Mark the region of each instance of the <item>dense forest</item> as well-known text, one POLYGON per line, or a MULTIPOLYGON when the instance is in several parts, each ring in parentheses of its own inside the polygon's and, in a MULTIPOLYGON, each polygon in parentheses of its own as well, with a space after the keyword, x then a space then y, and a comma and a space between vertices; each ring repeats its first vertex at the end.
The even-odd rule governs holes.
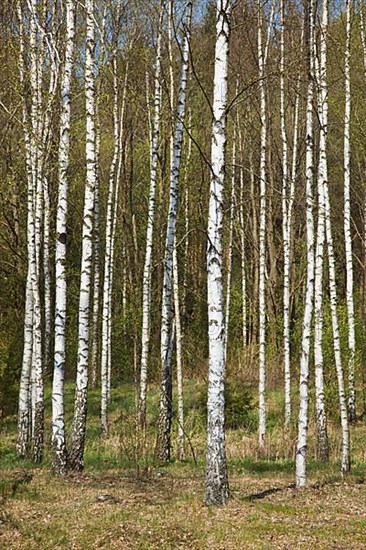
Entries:
POLYGON ((315 0, 230 1, 136 0, 2 0, 0 7, 0 223, 0 422, 16 460, 45 465, 56 475, 82 471, 88 466, 87 445, 112 446, 121 430, 130 437, 121 452, 141 472, 177 461, 205 464, 205 504, 222 506, 229 498, 228 463, 236 457, 229 435, 238 430, 252 442, 245 445, 245 458, 292 460, 297 489, 308 485, 308 462, 335 463, 343 478, 365 458, 361 435, 366 411, 365 346, 366 312, 366 13, 362 2, 315 0))

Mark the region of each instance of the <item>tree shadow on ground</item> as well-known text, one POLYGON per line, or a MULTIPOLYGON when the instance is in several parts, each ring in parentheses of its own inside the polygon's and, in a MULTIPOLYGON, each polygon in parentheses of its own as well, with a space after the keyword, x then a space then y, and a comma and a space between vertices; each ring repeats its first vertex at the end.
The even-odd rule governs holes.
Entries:
POLYGON ((295 488, 295 484, 290 484, 280 487, 275 487, 271 488, 255 493, 253 493, 245 497, 245 500, 252 502, 266 498, 266 497, 276 493, 279 492, 289 489, 291 489, 295 488))

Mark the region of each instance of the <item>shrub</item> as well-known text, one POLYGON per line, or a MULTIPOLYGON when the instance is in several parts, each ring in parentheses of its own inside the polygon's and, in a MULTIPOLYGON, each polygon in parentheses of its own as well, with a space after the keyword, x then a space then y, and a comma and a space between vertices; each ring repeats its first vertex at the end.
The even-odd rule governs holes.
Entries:
MULTIPOLYGON (((249 389, 241 384, 240 381, 227 381, 225 384, 225 424, 227 428, 235 429, 242 428, 253 429, 253 411, 254 409, 253 398, 249 389)), ((206 417, 207 413, 207 385, 204 385, 200 391, 196 405, 202 416, 206 417)))

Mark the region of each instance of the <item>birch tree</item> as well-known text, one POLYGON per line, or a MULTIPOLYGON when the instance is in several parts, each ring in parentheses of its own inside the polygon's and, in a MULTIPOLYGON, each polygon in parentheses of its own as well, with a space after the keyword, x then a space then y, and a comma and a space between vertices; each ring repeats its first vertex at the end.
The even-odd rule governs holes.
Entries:
MULTIPOLYGON (((180 460, 184 459, 184 409, 183 386, 182 357, 182 334, 180 305, 179 286, 179 275, 178 264, 176 235, 175 234, 173 248, 173 286, 174 308, 174 326, 176 346, 176 369, 177 383, 178 405, 178 455, 180 460)), ((174 1, 170 0, 169 5, 168 43, 170 82, 170 93, 171 125, 170 154, 171 164, 174 160, 174 81, 173 58, 173 36, 174 14, 174 1)))
POLYGON ((78 471, 83 469, 84 464, 83 457, 84 453, 87 407, 88 367, 89 355, 89 323, 92 263, 92 248, 95 188, 96 182, 95 131, 95 81, 94 64, 95 30, 94 0, 85 0, 86 20, 85 86, 86 114, 86 178, 82 237, 82 249, 78 327, 77 371, 74 412, 69 459, 69 469, 78 471))
POLYGON ((182 64, 179 85, 174 143, 174 153, 170 176, 170 195, 167 227, 165 249, 161 333, 161 379, 158 430, 156 449, 156 455, 159 460, 170 461, 170 444, 172 409, 172 369, 171 362, 173 323, 173 253, 178 204, 179 184, 179 174, 183 133, 183 126, 185 111, 186 89, 188 75, 190 30, 192 11, 192 2, 187 2, 185 21, 183 27, 182 64))
POLYGON ((119 155, 119 144, 120 128, 118 112, 118 88, 117 65, 117 46, 115 45, 112 59, 113 81, 113 148, 113 156, 110 168, 106 219, 105 255, 104 260, 103 294, 102 305, 102 331, 101 354, 101 424, 102 432, 105 436, 108 431, 107 411, 108 399, 108 369, 110 358, 108 357, 109 347, 109 325, 111 321, 110 317, 111 309, 110 304, 111 268, 111 247, 112 235, 113 215, 116 185, 116 178, 117 166, 119 155))
MULTIPOLYGON (((332 232, 328 179, 326 155, 323 164, 323 179, 324 209, 326 236, 329 268, 329 288, 333 338, 334 355, 337 379, 341 426, 342 438, 342 454, 341 467, 342 473, 347 473, 350 469, 350 440, 348 418, 347 404, 344 380, 341 351, 340 333, 337 308, 337 293, 336 280, 335 257, 332 232)), ((321 42, 321 76, 324 80, 321 84, 321 96, 322 100, 321 111, 321 122, 323 135, 324 147, 323 155, 326 154, 327 134, 327 130, 328 122, 327 118, 328 108, 328 103, 326 81, 326 29, 325 27, 323 42, 321 42)), ((328 14, 326 0, 324 0, 323 9, 323 20, 322 25, 326 27, 328 14)))
MULTIPOLYGON (((247 296, 246 273, 246 249, 245 226, 244 203, 244 180, 243 167, 241 166, 239 171, 240 189, 240 200, 239 217, 240 233, 241 255, 241 280, 242 302, 242 338, 243 348, 246 347, 248 338, 247 335, 247 296)), ((239 117, 237 113, 237 122, 239 141, 239 146, 240 164, 243 165, 243 152, 242 135, 239 123, 239 117)))
POLYGON ((50 155, 52 131, 52 115, 55 105, 55 99, 58 86, 59 70, 59 54, 57 49, 55 33, 56 33, 56 22, 57 4, 53 1, 48 10, 46 1, 43 6, 43 20, 44 29, 42 29, 42 51, 44 51, 45 65, 49 67, 49 81, 48 92, 46 96, 45 101, 42 123, 42 162, 41 171, 43 182, 42 186, 43 214, 43 294, 44 310, 43 314, 44 318, 44 359, 45 371, 50 368, 51 358, 52 334, 52 309, 51 305, 52 295, 51 289, 52 285, 51 278, 51 244, 50 240, 51 232, 51 214, 49 170, 47 165, 50 160, 50 155), (50 19, 50 28, 47 30, 47 19, 50 19))
POLYGON ((282 214, 284 271, 283 286, 283 338, 284 360, 285 398, 285 425, 289 424, 291 416, 291 383, 290 360, 290 233, 291 227, 289 223, 289 219, 290 215, 289 210, 288 185, 288 145, 286 129, 285 108, 285 1, 281 0, 280 8, 281 22, 280 49, 280 116, 282 147, 282 214))
MULTIPOLYGON (((291 247, 293 240, 293 210, 295 195, 295 187, 297 175, 297 167, 299 148, 299 129, 301 86, 301 81, 302 71, 300 69, 297 81, 293 125, 293 136, 292 151, 291 170, 289 192, 287 207, 287 232, 289 260, 284 267, 284 279, 288 279, 289 291, 291 280, 290 276, 291 272, 291 260, 293 251, 291 247)), ((285 425, 289 425, 292 410, 291 403, 291 382, 290 357, 288 357, 285 372, 285 425)), ((305 23, 304 21, 301 32, 301 47, 300 52, 303 53, 304 39, 305 23)), ((289 301, 289 310, 284 314, 290 316, 290 291, 288 295, 289 301)), ((286 352, 291 352, 290 347, 288 347, 286 352)), ((289 329, 289 320, 288 327, 289 329)))
POLYGON ((114 117, 114 137, 115 141, 113 158, 110 173, 107 212, 105 253, 103 289, 102 325, 101 368, 101 422, 102 432, 105 436, 108 431, 108 405, 110 401, 112 345, 111 339, 112 331, 112 295, 113 287, 115 238, 119 197, 119 193, 122 165, 122 149, 124 116, 126 104, 127 86, 129 71, 129 61, 126 62, 125 74, 120 111, 118 115, 118 90, 117 67, 116 62, 114 69, 114 94, 115 98, 114 117))
POLYGON ((335 259, 331 223, 331 217, 328 184, 327 180, 324 180, 325 221, 326 225, 326 234, 329 269, 329 289, 333 336, 334 354, 336 370, 340 411, 340 415, 342 436, 342 452, 341 469, 343 473, 347 473, 350 469, 350 441, 347 404, 345 388, 341 354, 340 333, 337 308, 336 272, 335 267, 335 259))
POLYGON ((146 238, 145 260, 144 261, 142 289, 142 324, 141 347, 140 380, 138 415, 138 424, 143 431, 145 430, 146 414, 147 381, 150 334, 151 287, 152 263, 153 235, 155 216, 155 209, 158 159, 159 149, 160 117, 162 88, 161 83, 162 28, 165 5, 165 1, 162 0, 160 4, 160 11, 156 52, 156 59, 154 83, 154 115, 152 123, 150 165, 150 181, 146 238))
POLYGON ((33 176, 29 127, 29 123, 25 95, 26 77, 25 73, 24 52, 25 48, 24 41, 23 14, 20 2, 17 2, 17 10, 19 29, 19 77, 21 89, 24 97, 22 99, 22 118, 25 148, 26 171, 27 177, 27 251, 28 261, 25 297, 24 338, 22 365, 20 382, 18 412, 18 433, 16 449, 18 456, 26 456, 30 448, 31 414, 31 403, 30 399, 31 383, 32 354, 33 350, 33 296, 31 262, 34 252, 34 243, 33 176))
MULTIPOLYGON (((189 246, 190 238, 189 240, 190 226, 190 202, 188 181, 189 167, 191 162, 192 146, 192 140, 190 135, 186 134, 187 138, 187 152, 185 168, 185 175, 184 179, 185 183, 184 204, 185 223, 184 254, 183 283, 183 305, 182 309, 183 313, 183 317, 185 317, 187 310, 188 288, 188 273, 189 251, 189 246)), ((188 128, 191 128, 191 110, 188 111, 188 128)))
POLYGON ((344 231, 345 245, 346 267, 346 292, 348 327, 348 409, 350 421, 355 421, 356 417, 355 376, 354 372, 355 354, 355 331, 354 312, 353 289, 353 272, 352 249, 351 220, 350 187, 350 129, 351 107, 350 68, 351 44, 351 4, 350 0, 345 0, 346 18, 346 36, 345 59, 345 104, 344 127, 344 231))
POLYGON ((216 0, 216 37, 213 94, 213 116, 211 146, 211 175, 209 201, 207 259, 208 324, 209 352, 208 394, 207 409, 207 439, 206 462, 205 505, 224 505, 229 496, 225 442, 224 410, 225 406, 224 393, 225 363, 225 327, 224 312, 222 250, 223 200, 225 169, 226 125, 227 90, 229 39, 231 7, 229 0, 216 0))
MULTIPOLYGON (((102 79, 100 75, 96 90, 96 163, 97 183, 95 191, 94 216, 93 255, 93 298, 92 321, 92 337, 91 350, 90 373, 90 383, 92 388, 96 388, 97 384, 99 356, 100 313, 100 305, 101 283, 102 279, 101 274, 101 242, 100 227, 101 223, 100 216, 100 162, 101 132, 100 109, 102 79)), ((105 55, 106 34, 107 20, 107 5, 104 8, 100 32, 100 47, 99 62, 102 63, 105 55)))
POLYGON ((265 396, 266 380, 266 352, 265 348, 266 344, 266 167, 267 145, 267 124, 265 78, 265 72, 270 32, 274 10, 274 2, 272 2, 271 19, 268 30, 267 43, 263 46, 263 8, 262 1, 258 0, 258 31, 257 38, 259 69, 260 116, 260 168, 259 172, 260 184, 259 247, 259 360, 259 429, 258 433, 259 443, 262 447, 265 441, 266 425, 266 400, 265 396))
POLYGON ((179 287, 178 264, 176 239, 175 238, 173 252, 173 281, 174 303, 174 320, 176 339, 176 363, 177 369, 176 373, 177 379, 178 409, 177 413, 178 425, 178 455, 180 460, 183 460, 185 455, 184 448, 184 408, 183 385, 182 356, 182 332, 180 306, 179 287))
POLYGON ((324 183, 327 178, 327 129, 328 107, 326 73, 327 69, 327 44, 328 10, 327 0, 322 2, 322 16, 320 28, 320 55, 315 59, 317 86, 317 98, 320 127, 319 148, 318 177, 318 221, 315 256, 314 321, 315 321, 314 334, 315 385, 316 397, 316 411, 318 456, 319 460, 327 460, 329 455, 327 428, 327 421, 325 407, 324 378, 323 369, 323 280, 323 260, 325 236, 325 216, 324 183))
POLYGON ((296 487, 303 487, 307 484, 306 465, 307 439, 308 430, 309 376, 309 361, 312 317, 313 313, 314 291, 314 230, 313 207, 313 193, 312 189, 314 172, 313 161, 314 154, 313 149, 313 107, 314 85, 314 0, 309 0, 307 7, 308 29, 308 74, 306 120, 306 198, 307 272, 305 304, 302 334, 300 366, 300 398, 298 422, 298 434, 296 454, 296 487))
POLYGON ((71 85, 74 51, 75 29, 75 6, 73 0, 67 0, 66 7, 66 43, 65 60, 61 80, 61 102, 60 125, 60 137, 58 155, 58 194, 56 228, 55 268, 55 328, 53 385, 52 394, 52 443, 54 450, 53 468, 57 473, 65 474, 67 465, 65 431, 64 406, 63 398, 64 390, 64 381, 66 354, 66 324, 67 302, 66 260, 68 189, 69 180, 68 174, 70 147, 71 97, 71 85))
POLYGON ((42 137, 41 103, 42 95, 42 71, 41 66, 43 61, 40 45, 39 23, 36 0, 32 0, 29 5, 30 27, 30 35, 29 39, 30 59, 30 87, 32 100, 30 116, 31 128, 31 159, 33 183, 34 241, 33 254, 31 258, 31 273, 33 297, 33 329, 32 370, 31 378, 32 386, 32 448, 34 462, 41 462, 43 450, 44 427, 43 378, 42 345, 42 311, 40 285, 41 245, 43 182, 41 169, 42 163, 42 153, 41 149, 42 137))

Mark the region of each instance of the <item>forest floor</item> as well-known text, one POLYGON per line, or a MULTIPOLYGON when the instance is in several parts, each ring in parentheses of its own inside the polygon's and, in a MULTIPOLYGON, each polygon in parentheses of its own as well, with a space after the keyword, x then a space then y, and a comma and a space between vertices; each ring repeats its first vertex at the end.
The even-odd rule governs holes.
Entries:
MULTIPOLYGON (((293 431, 270 429, 268 446, 265 452, 257 450, 255 431, 242 428, 228 431, 227 438, 231 499, 226 507, 214 509, 203 505, 204 461, 204 435, 196 413, 187 413, 187 428, 196 459, 191 459, 187 445, 187 459, 162 466, 147 458, 143 464, 133 457, 135 442, 131 421, 133 394, 130 386, 115 391, 110 437, 100 441, 98 421, 98 392, 92 393, 84 469, 83 474, 57 478, 50 473, 50 456, 48 450, 43 464, 35 468, 30 461, 17 459, 14 450, 16 437, 15 418, 8 419, 1 427, 0 454, 0 549, 38 549, 59 548, 82 549, 112 548, 145 550, 152 549, 223 549, 345 549, 366 549, 366 427, 361 421, 352 428, 353 456, 353 472, 343 480, 339 473, 339 429, 330 425, 332 459, 328 464, 317 462, 312 456, 312 438, 309 447, 309 486, 299 491, 294 486, 293 431)), ((68 390, 67 405, 72 405, 72 387, 68 390)))

